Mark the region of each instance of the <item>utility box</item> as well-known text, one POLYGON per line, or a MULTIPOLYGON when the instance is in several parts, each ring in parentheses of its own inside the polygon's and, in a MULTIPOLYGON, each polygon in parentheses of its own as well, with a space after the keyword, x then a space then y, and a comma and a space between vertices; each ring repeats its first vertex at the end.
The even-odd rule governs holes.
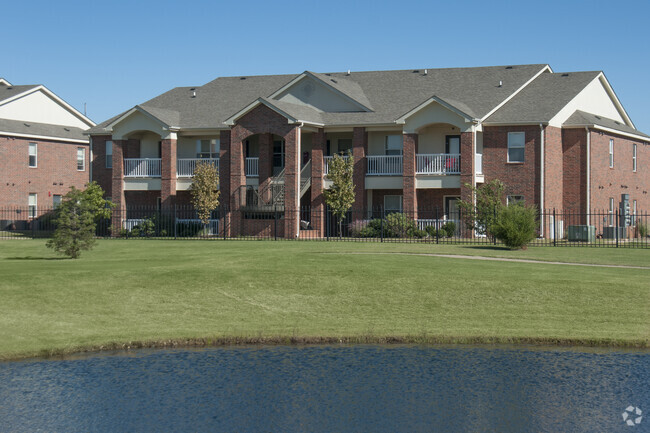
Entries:
POLYGON ((572 225, 568 227, 568 240, 572 241, 595 242, 595 226, 587 225, 572 225))
MULTIPOLYGON (((616 233, 616 231, 617 227, 603 227, 603 238, 606 239, 612 239, 612 240, 617 238, 616 233)), ((627 237, 627 227, 618 227, 618 239, 626 239, 627 237)))

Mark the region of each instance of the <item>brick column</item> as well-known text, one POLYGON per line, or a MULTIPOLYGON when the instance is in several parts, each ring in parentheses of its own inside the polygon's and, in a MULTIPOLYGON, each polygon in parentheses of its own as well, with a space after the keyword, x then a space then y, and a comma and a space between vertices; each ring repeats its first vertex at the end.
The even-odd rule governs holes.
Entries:
POLYGON ((358 212, 366 211, 367 205, 367 195, 365 187, 365 180, 367 167, 368 135, 364 127, 355 127, 353 130, 353 147, 354 169, 353 179, 355 195, 355 201, 352 208, 358 212))
POLYGON ((324 154, 326 145, 326 135, 322 127, 318 132, 312 134, 312 150, 311 157, 312 164, 311 183, 311 225, 316 231, 316 236, 321 238, 324 234, 325 206, 323 191, 324 154))
POLYGON ((269 133, 264 133, 259 135, 259 191, 266 191, 265 195, 261 198, 270 202, 271 196, 271 190, 267 188, 273 176, 273 135, 269 133))
POLYGON ((299 185, 300 179, 300 151, 299 147, 301 131, 299 127, 294 127, 284 136, 285 142, 285 227, 284 236, 288 239, 292 239, 297 236, 299 225, 299 210, 300 196, 299 198, 300 189, 299 185))
POLYGON ((229 165, 230 169, 229 178, 229 191, 230 195, 229 199, 230 211, 230 234, 234 236, 242 234, 242 216, 241 207, 246 204, 246 193, 244 188, 246 184, 245 167, 245 158, 244 153, 245 151, 243 139, 238 136, 234 137, 231 135, 229 150, 229 165))
POLYGON ((161 203, 163 208, 170 208, 174 205, 176 193, 176 185, 177 175, 176 171, 177 159, 177 140, 175 139, 163 139, 161 143, 161 203))
POLYGON ((470 132, 462 132, 460 142, 460 165, 461 199, 466 201, 473 200, 471 189, 467 188, 465 184, 475 185, 474 178, 475 180, 475 161, 473 141, 473 134, 470 132))
POLYGON ((226 231, 226 236, 230 237, 230 230, 231 226, 230 222, 231 218, 230 207, 230 199, 231 195, 230 190, 230 152, 231 130, 221 130, 220 135, 219 174, 220 204, 221 213, 222 218, 219 223, 221 228, 226 231))
POLYGON ((418 218, 418 208, 417 199, 416 180, 415 176, 416 170, 416 157, 418 145, 418 134, 414 133, 403 134, 403 209, 407 216, 415 220, 418 218))
POLYGON ((112 172, 111 199, 115 206, 112 213, 112 236, 117 238, 122 227, 122 222, 126 217, 126 207, 124 191, 124 148, 126 144, 126 140, 113 140, 112 151, 112 172))

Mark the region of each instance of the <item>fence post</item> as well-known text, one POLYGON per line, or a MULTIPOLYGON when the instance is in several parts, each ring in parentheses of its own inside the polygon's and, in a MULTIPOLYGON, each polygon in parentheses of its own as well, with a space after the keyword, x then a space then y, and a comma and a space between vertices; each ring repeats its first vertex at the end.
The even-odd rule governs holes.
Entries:
POLYGON ((616 244, 616 248, 620 247, 619 246, 619 224, 620 208, 619 208, 616 213, 616 226, 615 230, 616 244))
POLYGON ((174 203, 174 217, 173 221, 174 227, 174 238, 176 241, 177 237, 177 205, 178 204, 174 203))
POLYGON ((440 207, 436 206, 436 219, 435 223, 436 231, 436 244, 439 244, 439 208, 440 207))
MULTIPOLYGON (((277 240, 277 218, 278 214, 277 212, 277 208, 274 204, 274 240, 278 241, 277 240)), ((286 234, 285 235, 286 237, 286 234)))
MULTIPOLYGON (((227 220, 228 213, 226 209, 223 209, 223 240, 225 240, 227 239, 226 232, 226 227, 228 223, 227 220)), ((222 213, 222 209, 220 207, 220 213, 222 213)))
POLYGON ((381 215, 382 215, 380 223, 380 242, 384 242, 384 225, 385 211, 383 207, 382 206, 381 215))
MULTIPOLYGON (((496 223, 496 205, 493 209, 493 223, 496 223)), ((493 244, 495 245, 497 244, 497 240, 495 236, 493 234, 493 244)))

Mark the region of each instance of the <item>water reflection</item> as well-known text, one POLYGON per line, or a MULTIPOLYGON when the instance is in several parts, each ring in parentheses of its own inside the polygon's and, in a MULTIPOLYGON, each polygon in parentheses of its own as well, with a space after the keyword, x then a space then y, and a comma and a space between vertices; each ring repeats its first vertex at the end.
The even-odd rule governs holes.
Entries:
MULTIPOLYGON (((329 346, 321 347, 242 347, 204 350, 144 351, 126 356, 102 356, 56 361, 29 361, 0 364, 0 431, 54 431, 79 432, 102 431, 373 431, 407 432, 426 431, 551 431, 628 431, 620 415, 630 403, 650 412, 650 352, 579 351, 472 347, 329 346)), ((644 431, 650 424, 645 420, 635 431, 644 431)))

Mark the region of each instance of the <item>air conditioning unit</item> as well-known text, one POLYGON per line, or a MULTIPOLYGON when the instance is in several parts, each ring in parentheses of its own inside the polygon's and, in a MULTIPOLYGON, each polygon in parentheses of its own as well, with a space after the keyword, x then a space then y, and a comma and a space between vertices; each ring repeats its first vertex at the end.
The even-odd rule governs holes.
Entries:
POLYGON ((572 225, 568 227, 568 240, 572 241, 595 242, 595 226, 587 225, 572 225))

